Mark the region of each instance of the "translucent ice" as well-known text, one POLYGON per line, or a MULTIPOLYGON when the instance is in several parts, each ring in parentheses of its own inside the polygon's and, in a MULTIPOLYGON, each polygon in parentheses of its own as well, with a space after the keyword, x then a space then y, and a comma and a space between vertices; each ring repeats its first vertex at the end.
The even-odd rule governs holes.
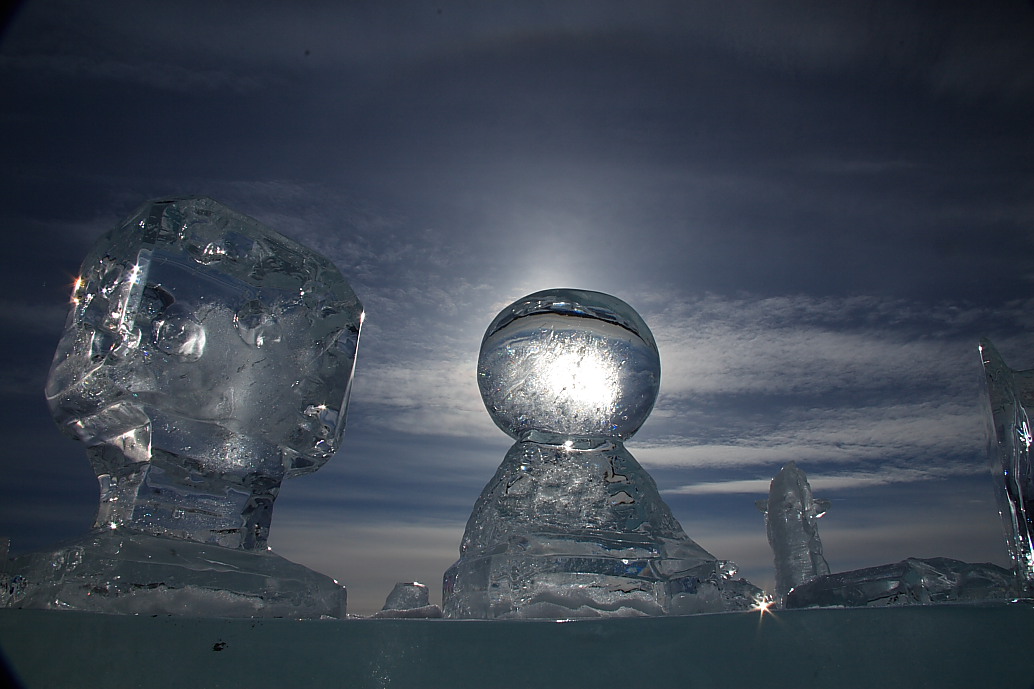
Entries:
POLYGON ((551 290, 528 295, 501 312, 487 329, 478 362, 478 380, 483 399, 495 423, 516 441, 477 501, 464 533, 459 560, 445 573, 444 606, 446 617, 485 618, 528 617, 562 618, 591 616, 676 614, 751 608, 763 593, 735 575, 735 566, 716 559, 687 536, 662 499, 652 479, 622 445, 647 419, 659 387, 659 357, 653 336, 641 317, 624 302, 605 294, 574 290, 551 290))
MULTIPOLYGON (((152 201, 98 241, 85 259, 75 285, 68 322, 54 359, 45 394, 61 430, 85 443, 101 489, 95 534, 48 555, 54 574, 51 581, 35 581, 49 605, 116 611, 137 610, 148 592, 192 585, 189 571, 222 573, 197 575, 196 585, 253 598, 260 609, 268 591, 321 577, 318 587, 330 586, 338 600, 309 613, 334 615, 343 610, 344 590, 331 580, 265 551, 273 505, 282 479, 316 470, 334 454, 341 440, 363 311, 359 300, 330 261, 251 219, 204 197, 152 201), (171 558, 153 556, 165 546, 150 537, 173 540, 171 558), (213 555, 200 545, 239 550, 234 554, 213 555), (150 566, 158 560, 183 569, 176 572, 150 566), (79 593, 92 587, 109 593, 82 597, 79 593)), ((34 576, 39 572, 34 561, 21 563, 34 576)))
POLYGON ((380 618, 438 618, 442 616, 442 611, 440 607, 429 602, 429 591, 427 586, 418 582, 401 582, 396 584, 386 600, 382 610, 374 614, 373 617, 380 618))
POLYGON ((1034 467, 1031 462, 1032 432, 1028 410, 1034 409, 1034 370, 1016 371, 1008 367, 990 341, 982 340, 979 347, 985 374, 988 406, 986 416, 989 426, 989 453, 996 492, 1005 531, 1008 550, 1016 566, 1017 574, 1029 594, 1034 592, 1034 467))
POLYGON ((1019 590, 1014 574, 1010 571, 989 563, 973 564, 947 558, 910 558, 897 563, 817 577, 794 588, 786 597, 785 608, 797 608, 825 606, 863 607, 971 601, 1014 598, 1019 590))
POLYGON ((805 473, 791 460, 771 482, 768 501, 760 501, 758 507, 764 510, 768 539, 774 555, 776 597, 782 601, 792 588, 815 577, 829 574, 830 570, 822 552, 822 545, 819 537, 817 521, 829 508, 828 501, 814 499, 805 473))

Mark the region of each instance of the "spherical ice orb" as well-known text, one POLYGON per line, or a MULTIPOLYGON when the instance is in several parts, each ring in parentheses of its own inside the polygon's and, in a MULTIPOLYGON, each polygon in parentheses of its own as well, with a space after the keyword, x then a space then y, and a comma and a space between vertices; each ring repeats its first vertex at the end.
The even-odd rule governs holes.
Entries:
POLYGON ((623 440, 633 435, 647 418, 657 398, 660 376, 659 354, 652 334, 638 313, 620 299, 598 292, 555 288, 528 295, 504 309, 489 326, 482 343, 478 365, 478 381, 482 398, 495 423, 512 438, 525 439, 532 431, 560 440, 574 438, 610 438, 623 440))

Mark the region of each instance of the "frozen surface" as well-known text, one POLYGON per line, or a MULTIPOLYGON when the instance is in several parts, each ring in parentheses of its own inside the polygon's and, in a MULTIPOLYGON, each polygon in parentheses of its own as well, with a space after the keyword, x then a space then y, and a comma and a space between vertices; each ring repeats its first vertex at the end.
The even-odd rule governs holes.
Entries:
POLYGON ((444 575, 443 600, 447 618, 552 618, 657 615, 748 609, 764 598, 763 592, 742 579, 735 579, 736 567, 708 553, 687 536, 658 492, 654 481, 622 444, 642 425, 654 403, 659 385, 659 356, 650 330, 630 306, 608 295, 574 290, 553 290, 530 295, 503 310, 489 327, 482 344, 478 367, 479 383, 485 404, 498 426, 516 440, 476 503, 465 529, 459 559, 444 575))
POLYGON ((1032 434, 1028 410, 1034 407, 1034 370, 1016 371, 1007 366, 989 340, 983 340, 979 345, 987 387, 987 417, 989 425, 989 453, 996 492, 1010 554, 1017 567, 1017 573, 1029 593, 1034 592, 1034 468, 1031 463, 1032 434))
POLYGON ((958 604, 869 609, 817 609, 651 618, 590 620, 559 623, 549 621, 353 620, 230 620, 177 617, 117 616, 38 610, 0 610, 0 645, 29 689, 79 687, 178 689, 186 687, 263 689, 300 686, 313 689, 349 687, 421 687, 476 688, 677 687, 719 689, 765 688, 912 689, 917 687, 1023 689, 1034 686, 1030 649, 1034 646, 1034 610, 1027 604, 972 605, 958 604))
MULTIPOLYGON (((254 557, 222 553, 211 557, 246 572, 253 562, 263 582, 227 590, 260 602, 277 577, 265 551, 274 501, 283 479, 316 470, 334 454, 341 441, 363 310, 347 282, 328 260, 251 219, 206 198, 177 198, 149 202, 96 243, 85 259, 75 285, 67 326, 56 351, 45 394, 61 430, 84 443, 101 489, 95 532, 63 549, 39 557, 54 562, 54 581, 37 580, 48 569, 35 559, 21 575, 39 592, 59 588, 67 606, 110 611, 138 611, 149 591, 166 599, 167 582, 158 568, 143 568, 131 553, 151 551, 157 537, 185 543, 177 552, 183 567, 173 578, 185 585, 188 570, 208 571, 210 549, 199 549, 195 544, 250 552, 254 557), (85 586, 94 575, 93 586, 117 594, 76 598, 62 588, 68 579, 85 586), (140 587, 128 597, 128 585, 140 587), (111 540, 103 532, 118 531, 111 540)), ((282 583, 289 589, 305 578, 297 565, 282 583)), ((339 610, 340 591, 326 614, 339 610)), ((43 598, 29 597, 20 604, 43 603, 43 598)), ((225 581, 251 582, 245 575, 225 581)))
POLYGON ((815 500, 805 474, 794 462, 789 462, 770 483, 769 499, 758 504, 764 511, 768 539, 774 555, 776 596, 781 602, 792 588, 818 576, 829 574, 830 569, 823 555, 817 521, 829 508, 828 500, 815 500))
POLYGON ((820 606, 842 606, 847 607, 888 606, 990 600, 1009 600, 1022 594, 1014 572, 990 563, 969 563, 947 558, 934 558, 926 559, 910 558, 897 563, 833 574, 813 579, 794 588, 785 599, 786 608, 800 608, 820 606))

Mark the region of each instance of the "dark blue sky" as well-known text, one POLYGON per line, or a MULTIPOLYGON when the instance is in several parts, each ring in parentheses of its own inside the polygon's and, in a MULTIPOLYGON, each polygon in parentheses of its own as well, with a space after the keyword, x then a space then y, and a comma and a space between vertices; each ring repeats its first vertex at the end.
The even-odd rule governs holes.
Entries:
POLYGON ((977 339, 990 335, 1013 368, 1034 367, 1034 10, 1030 3, 744 0, 722 3, 653 2, 373 3, 58 2, 29 0, 15 17, 0 43, 0 216, 8 243, 0 273, 4 343, 0 430, 7 439, 0 496, 0 530, 20 553, 78 535, 92 523, 97 488, 81 447, 57 434, 41 395, 62 324, 70 285, 89 243, 149 197, 206 194, 327 254, 346 274, 367 310, 343 451, 317 474, 285 483, 274 515, 271 545, 283 555, 334 576, 349 586, 353 612, 376 610, 396 580, 425 579, 435 590, 457 551, 466 516, 510 444, 482 407, 473 374, 482 333, 500 308, 522 295, 557 285, 610 292, 637 308, 658 338, 662 364, 661 396, 653 415, 627 447, 650 471, 689 535, 763 587, 771 583, 771 556, 755 501, 784 462, 796 460, 833 507, 820 526, 833 571, 897 561, 912 554, 1006 563, 985 457, 977 339))

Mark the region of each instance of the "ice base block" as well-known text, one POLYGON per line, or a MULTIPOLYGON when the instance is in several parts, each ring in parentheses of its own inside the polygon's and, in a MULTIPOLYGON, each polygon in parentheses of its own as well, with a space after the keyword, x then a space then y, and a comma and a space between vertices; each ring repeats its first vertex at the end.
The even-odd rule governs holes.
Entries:
POLYGON ((915 606, 877 609, 824 608, 770 612, 732 612, 690 616, 566 621, 522 620, 507 621, 359 619, 337 620, 230 619, 116 615, 48 610, 0 610, 0 644, 11 669, 27 689, 94 686, 116 689, 120 687, 250 687, 478 687, 588 687, 617 686, 766 688, 848 687, 994 687, 1004 689, 1034 686, 1034 605, 1022 602, 915 606))
POLYGON ((5 607, 132 614, 170 614, 189 615, 201 610, 214 617, 249 617, 342 618, 346 617, 347 590, 329 577, 265 550, 250 551, 144 534, 98 529, 57 549, 24 555, 9 562, 10 572, 0 573, 0 604, 5 607))

